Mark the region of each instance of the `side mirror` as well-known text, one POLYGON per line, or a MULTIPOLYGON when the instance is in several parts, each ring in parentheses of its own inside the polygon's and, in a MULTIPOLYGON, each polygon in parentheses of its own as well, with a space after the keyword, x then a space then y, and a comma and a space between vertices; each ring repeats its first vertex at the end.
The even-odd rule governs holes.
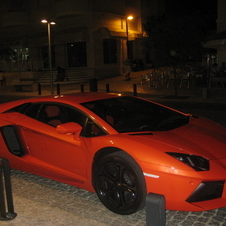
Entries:
POLYGON ((69 123, 64 123, 59 125, 56 127, 56 131, 60 134, 76 134, 76 138, 78 138, 78 136, 80 133, 82 129, 82 126, 77 123, 73 122, 67 122, 69 123))

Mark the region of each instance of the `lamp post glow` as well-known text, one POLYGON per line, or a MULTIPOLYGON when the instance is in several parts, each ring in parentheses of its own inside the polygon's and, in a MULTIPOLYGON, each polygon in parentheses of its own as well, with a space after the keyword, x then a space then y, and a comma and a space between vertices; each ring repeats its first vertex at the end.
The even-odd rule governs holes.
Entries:
POLYGON ((126 42, 127 46, 127 58, 129 58, 129 37, 128 24, 128 20, 132 20, 133 18, 133 16, 128 16, 126 19, 126 29, 127 43, 126 42))
POLYGON ((54 93, 53 80, 52 63, 52 59, 51 44, 51 25, 55 25, 55 22, 48 22, 48 21, 44 19, 45 20, 40 21, 43 23, 47 23, 48 31, 48 54, 49 62, 50 78, 50 83, 51 95, 55 94, 54 93))

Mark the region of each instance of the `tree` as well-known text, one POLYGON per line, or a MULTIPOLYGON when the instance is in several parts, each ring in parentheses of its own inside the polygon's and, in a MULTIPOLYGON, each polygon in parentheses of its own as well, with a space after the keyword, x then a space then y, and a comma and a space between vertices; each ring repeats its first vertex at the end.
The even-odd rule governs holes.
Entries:
POLYGON ((154 63, 156 67, 169 66, 173 66, 174 82, 175 97, 177 98, 177 87, 180 75, 178 75, 176 68, 184 65, 189 62, 201 62, 203 56, 204 50, 203 43, 205 40, 205 17, 201 14, 195 11, 192 13, 185 13, 183 10, 178 12, 173 10, 172 11, 168 11, 162 15, 155 17, 152 16, 148 18, 145 28, 148 37, 146 40, 149 46, 151 46, 154 51, 154 63))
POLYGON ((205 39, 205 32, 204 28, 205 20, 204 16, 195 12, 192 14, 186 14, 182 12, 176 13, 171 11, 157 17, 153 16, 149 17, 146 24, 144 26, 147 36, 146 42, 154 49, 154 62, 157 67, 162 66, 166 66, 171 65, 176 63, 181 64, 191 61, 196 62, 201 60, 203 53, 204 49, 202 44, 205 39), (172 57, 172 52, 175 53, 172 57))

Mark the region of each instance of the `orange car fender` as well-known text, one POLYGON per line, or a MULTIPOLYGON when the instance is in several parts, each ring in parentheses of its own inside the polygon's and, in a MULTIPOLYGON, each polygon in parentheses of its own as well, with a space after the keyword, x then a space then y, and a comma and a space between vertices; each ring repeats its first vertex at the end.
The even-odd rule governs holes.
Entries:
MULTIPOLYGON (((148 162, 171 167, 171 166, 180 167, 181 169, 188 170, 191 168, 189 167, 179 161, 168 155, 164 152, 169 152, 180 151, 174 147, 154 140, 148 139, 142 139, 142 137, 138 137, 125 134, 125 135, 119 134, 121 135, 109 135, 108 138, 105 136, 99 138, 97 143, 95 142, 96 145, 95 150, 90 151, 95 153, 102 148, 110 147, 118 149, 126 152, 138 162, 143 161, 148 161, 148 162)), ((93 143, 87 143, 88 149, 92 146, 94 149, 93 143)))
MULTIPOLYGON (((140 143, 140 141, 135 139, 131 139, 130 135, 119 135, 113 135, 101 136, 97 138, 92 138, 84 139, 89 153, 87 155, 87 166, 92 165, 93 159, 97 152, 103 149, 115 149, 124 151, 132 157, 142 169, 144 171, 143 167, 141 163, 147 161, 151 163, 155 163, 157 165, 163 165, 171 168, 171 166, 168 161, 172 161, 172 165, 177 165, 181 167, 181 168, 185 170, 189 169, 189 167, 170 156, 165 153, 165 151, 158 151, 157 148, 168 151, 175 151, 175 148, 161 144, 157 144, 154 140, 150 146, 150 141, 146 143, 140 143)), ((88 169, 88 177, 91 177, 91 170, 93 169, 88 169)))

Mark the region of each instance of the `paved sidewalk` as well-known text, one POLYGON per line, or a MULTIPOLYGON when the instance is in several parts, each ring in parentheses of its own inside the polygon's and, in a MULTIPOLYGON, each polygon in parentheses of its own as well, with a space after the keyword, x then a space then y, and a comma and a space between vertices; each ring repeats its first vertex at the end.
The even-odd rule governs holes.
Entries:
MULTIPOLYGON (((150 70, 144 70, 146 71, 132 72, 131 76, 131 80, 126 80, 124 75, 111 78, 100 80, 97 83, 99 93, 100 92, 106 92, 106 85, 109 84, 110 92, 121 92, 121 93, 133 95, 134 91, 134 85, 136 85, 137 96, 155 100, 163 98, 168 96, 175 97, 175 90, 174 86, 166 87, 166 85, 158 87, 148 87, 146 83, 141 87, 141 74, 144 74, 150 72, 150 70)), ((206 98, 207 95, 204 95, 206 89, 199 87, 192 87, 188 88, 185 86, 177 89, 177 96, 179 97, 177 100, 197 102, 221 102, 226 103, 226 88, 208 88, 208 93, 210 93, 210 97, 206 98), (180 99, 180 97, 189 97, 185 99, 180 99)), ((38 91, 32 92, 16 92, 14 86, 0 86, 0 102, 17 99, 33 97, 38 96, 38 91)), ((81 84, 77 84, 65 82, 60 84, 60 93, 63 94, 74 92, 81 92, 81 84)), ((41 85, 41 96, 46 95, 50 95, 50 85, 41 85)), ((84 91, 89 93, 89 83, 84 83, 84 91)), ((57 87, 54 83, 54 94, 57 94, 57 87)), ((168 101, 175 101, 175 98, 169 98, 168 101)))
MULTIPOLYGON (((115 214, 105 208, 100 202, 96 195, 90 192, 65 184, 34 175, 22 172, 16 170, 12 170, 12 183, 15 212, 19 215, 14 220, 8 221, 0 221, 1 226, 146 226, 146 213, 144 209, 134 214, 127 216, 123 216, 115 214)), ((137 72, 132 74, 130 81, 125 81, 125 76, 120 76, 104 80, 98 81, 98 91, 106 91, 106 84, 109 84, 111 92, 120 92, 133 95, 134 83, 137 87, 137 95, 143 97, 174 107, 180 110, 208 117, 226 126, 226 119, 225 115, 226 103, 226 88, 211 88, 211 98, 203 98, 203 89, 195 87, 178 89, 178 99, 173 98, 174 94, 174 87, 163 87, 157 88, 141 87, 140 82, 140 74, 146 72, 137 72)), ((166 216, 167 226, 226 226, 226 207, 210 211, 196 212, 166 211, 166 216)), ((13 87, 0 87, 0 102, 4 102, 16 99, 26 98, 38 96, 38 92, 17 92, 13 91, 13 87)), ((61 94, 80 91, 80 84, 69 84, 61 87, 61 94)), ((42 91, 42 95, 50 95, 47 85, 42 91)), ((89 91, 89 84, 84 84, 85 91, 89 91)))

